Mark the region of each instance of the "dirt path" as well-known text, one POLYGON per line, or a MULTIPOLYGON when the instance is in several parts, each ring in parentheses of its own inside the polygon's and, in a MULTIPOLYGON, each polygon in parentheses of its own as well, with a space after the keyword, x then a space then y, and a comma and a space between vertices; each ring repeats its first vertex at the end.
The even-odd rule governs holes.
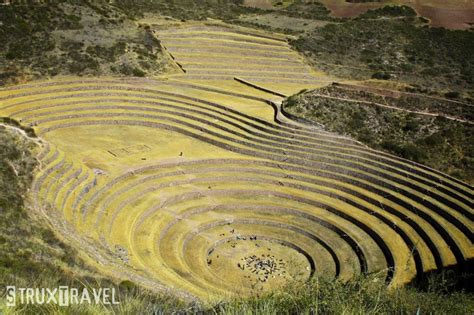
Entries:
POLYGON ((466 120, 461 119, 447 115, 443 115, 432 113, 416 111, 409 110, 389 105, 378 103, 361 100, 352 99, 346 98, 336 97, 325 95, 319 94, 315 94, 315 96, 331 99, 350 102, 355 103, 360 103, 369 105, 373 105, 386 108, 402 111, 416 114, 429 116, 436 117, 443 117, 452 120, 464 123, 473 124, 474 124, 474 122, 466 120))
POLYGON ((419 93, 409 92, 400 91, 377 87, 364 86, 360 85, 341 83, 337 83, 339 87, 355 90, 363 90, 368 91, 372 93, 377 94, 384 96, 388 96, 393 97, 393 95, 405 95, 426 98, 436 100, 453 103, 468 106, 474 106, 474 104, 465 103, 460 101, 453 100, 419 93))

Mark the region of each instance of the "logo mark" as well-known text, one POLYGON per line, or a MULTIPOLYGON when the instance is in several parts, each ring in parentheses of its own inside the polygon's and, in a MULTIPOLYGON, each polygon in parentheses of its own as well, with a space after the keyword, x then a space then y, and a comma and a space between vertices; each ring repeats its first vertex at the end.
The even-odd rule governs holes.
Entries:
POLYGON ((14 286, 7 286, 6 289, 6 305, 9 307, 14 307, 16 304, 16 287, 14 286))

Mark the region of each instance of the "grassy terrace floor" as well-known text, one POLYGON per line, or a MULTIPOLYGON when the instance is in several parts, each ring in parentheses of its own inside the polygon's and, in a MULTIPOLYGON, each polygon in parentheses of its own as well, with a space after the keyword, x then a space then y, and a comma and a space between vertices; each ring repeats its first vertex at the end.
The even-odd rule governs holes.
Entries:
POLYGON ((455 265, 462 267, 465 261, 473 258, 473 190, 471 186, 427 167, 367 148, 352 140, 292 121, 276 111, 267 101, 280 102, 282 98, 234 81, 236 76, 284 94, 319 85, 329 79, 311 71, 293 51, 276 34, 249 33, 245 30, 197 24, 156 33, 184 71, 182 75, 153 79, 91 79, 68 77, 0 89, 0 114, 32 127, 45 144, 36 153, 40 162, 31 197, 37 211, 43 211, 67 237, 89 254, 90 263, 119 278, 130 279, 148 288, 169 290, 185 297, 197 297, 210 301, 230 296, 260 294, 295 280, 305 280, 320 274, 349 279, 361 274, 376 272, 391 286, 399 286, 430 270, 455 265), (259 46, 259 57, 247 57, 244 52, 255 46, 259 46), (183 45, 179 39, 184 27, 192 42, 183 45))
POLYGON ((325 74, 314 71, 310 66, 306 64, 301 56, 290 48, 287 35, 257 31, 242 27, 231 27, 225 24, 210 23, 185 23, 171 27, 156 27, 154 33, 160 40, 174 60, 183 69, 184 79, 196 81, 218 81, 225 85, 236 77, 290 95, 302 89, 324 84, 330 80, 325 74))

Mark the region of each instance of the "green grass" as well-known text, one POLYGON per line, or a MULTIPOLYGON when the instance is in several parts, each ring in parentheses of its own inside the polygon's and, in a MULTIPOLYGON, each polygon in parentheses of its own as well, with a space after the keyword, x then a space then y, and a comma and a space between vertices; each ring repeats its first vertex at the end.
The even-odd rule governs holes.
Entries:
POLYGON ((392 289, 388 290, 382 281, 374 274, 344 283, 330 279, 319 278, 302 285, 291 285, 283 292, 277 292, 264 297, 233 301, 215 306, 214 310, 220 314, 448 314, 465 314, 472 313, 474 305, 471 294, 461 293, 443 293, 434 288, 424 292, 412 288, 392 289))
MULTIPOLYGON (((474 310, 474 296, 470 293, 457 292, 445 293, 434 288, 427 291, 421 291, 413 288, 389 289, 374 275, 352 280, 347 283, 321 278, 302 285, 293 284, 288 286, 285 291, 276 292, 260 297, 219 302, 213 305, 204 305, 197 303, 185 303, 169 296, 154 296, 148 292, 134 286, 128 287, 124 284, 115 288, 119 292, 118 299, 121 303, 115 306, 101 305, 75 305, 68 307, 61 307, 54 304, 19 306, 14 309, 5 307, 0 297, 0 309, 7 314, 15 312, 22 314, 153 314, 168 314, 172 313, 189 314, 336 314, 471 314, 474 310)), ((41 279, 34 283, 38 287, 57 287, 55 283, 50 280, 41 279)), ((80 288, 85 287, 90 289, 105 284, 93 283, 69 284, 80 288)), ((105 283, 106 288, 111 286, 105 283)))

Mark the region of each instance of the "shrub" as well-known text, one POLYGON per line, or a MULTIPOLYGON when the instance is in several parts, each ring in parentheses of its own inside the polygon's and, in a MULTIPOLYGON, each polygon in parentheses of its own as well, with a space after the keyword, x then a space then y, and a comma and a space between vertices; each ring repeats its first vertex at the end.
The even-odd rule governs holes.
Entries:
POLYGON ((447 98, 454 99, 456 99, 460 97, 460 93, 455 91, 451 91, 446 93, 443 95, 447 98))
POLYGON ((372 77, 373 79, 388 80, 392 77, 391 76, 389 73, 383 72, 377 72, 372 75, 372 77))
POLYGON ((142 77, 143 77, 147 74, 142 70, 141 69, 134 67, 136 68, 133 68, 132 72, 133 76, 142 77))

